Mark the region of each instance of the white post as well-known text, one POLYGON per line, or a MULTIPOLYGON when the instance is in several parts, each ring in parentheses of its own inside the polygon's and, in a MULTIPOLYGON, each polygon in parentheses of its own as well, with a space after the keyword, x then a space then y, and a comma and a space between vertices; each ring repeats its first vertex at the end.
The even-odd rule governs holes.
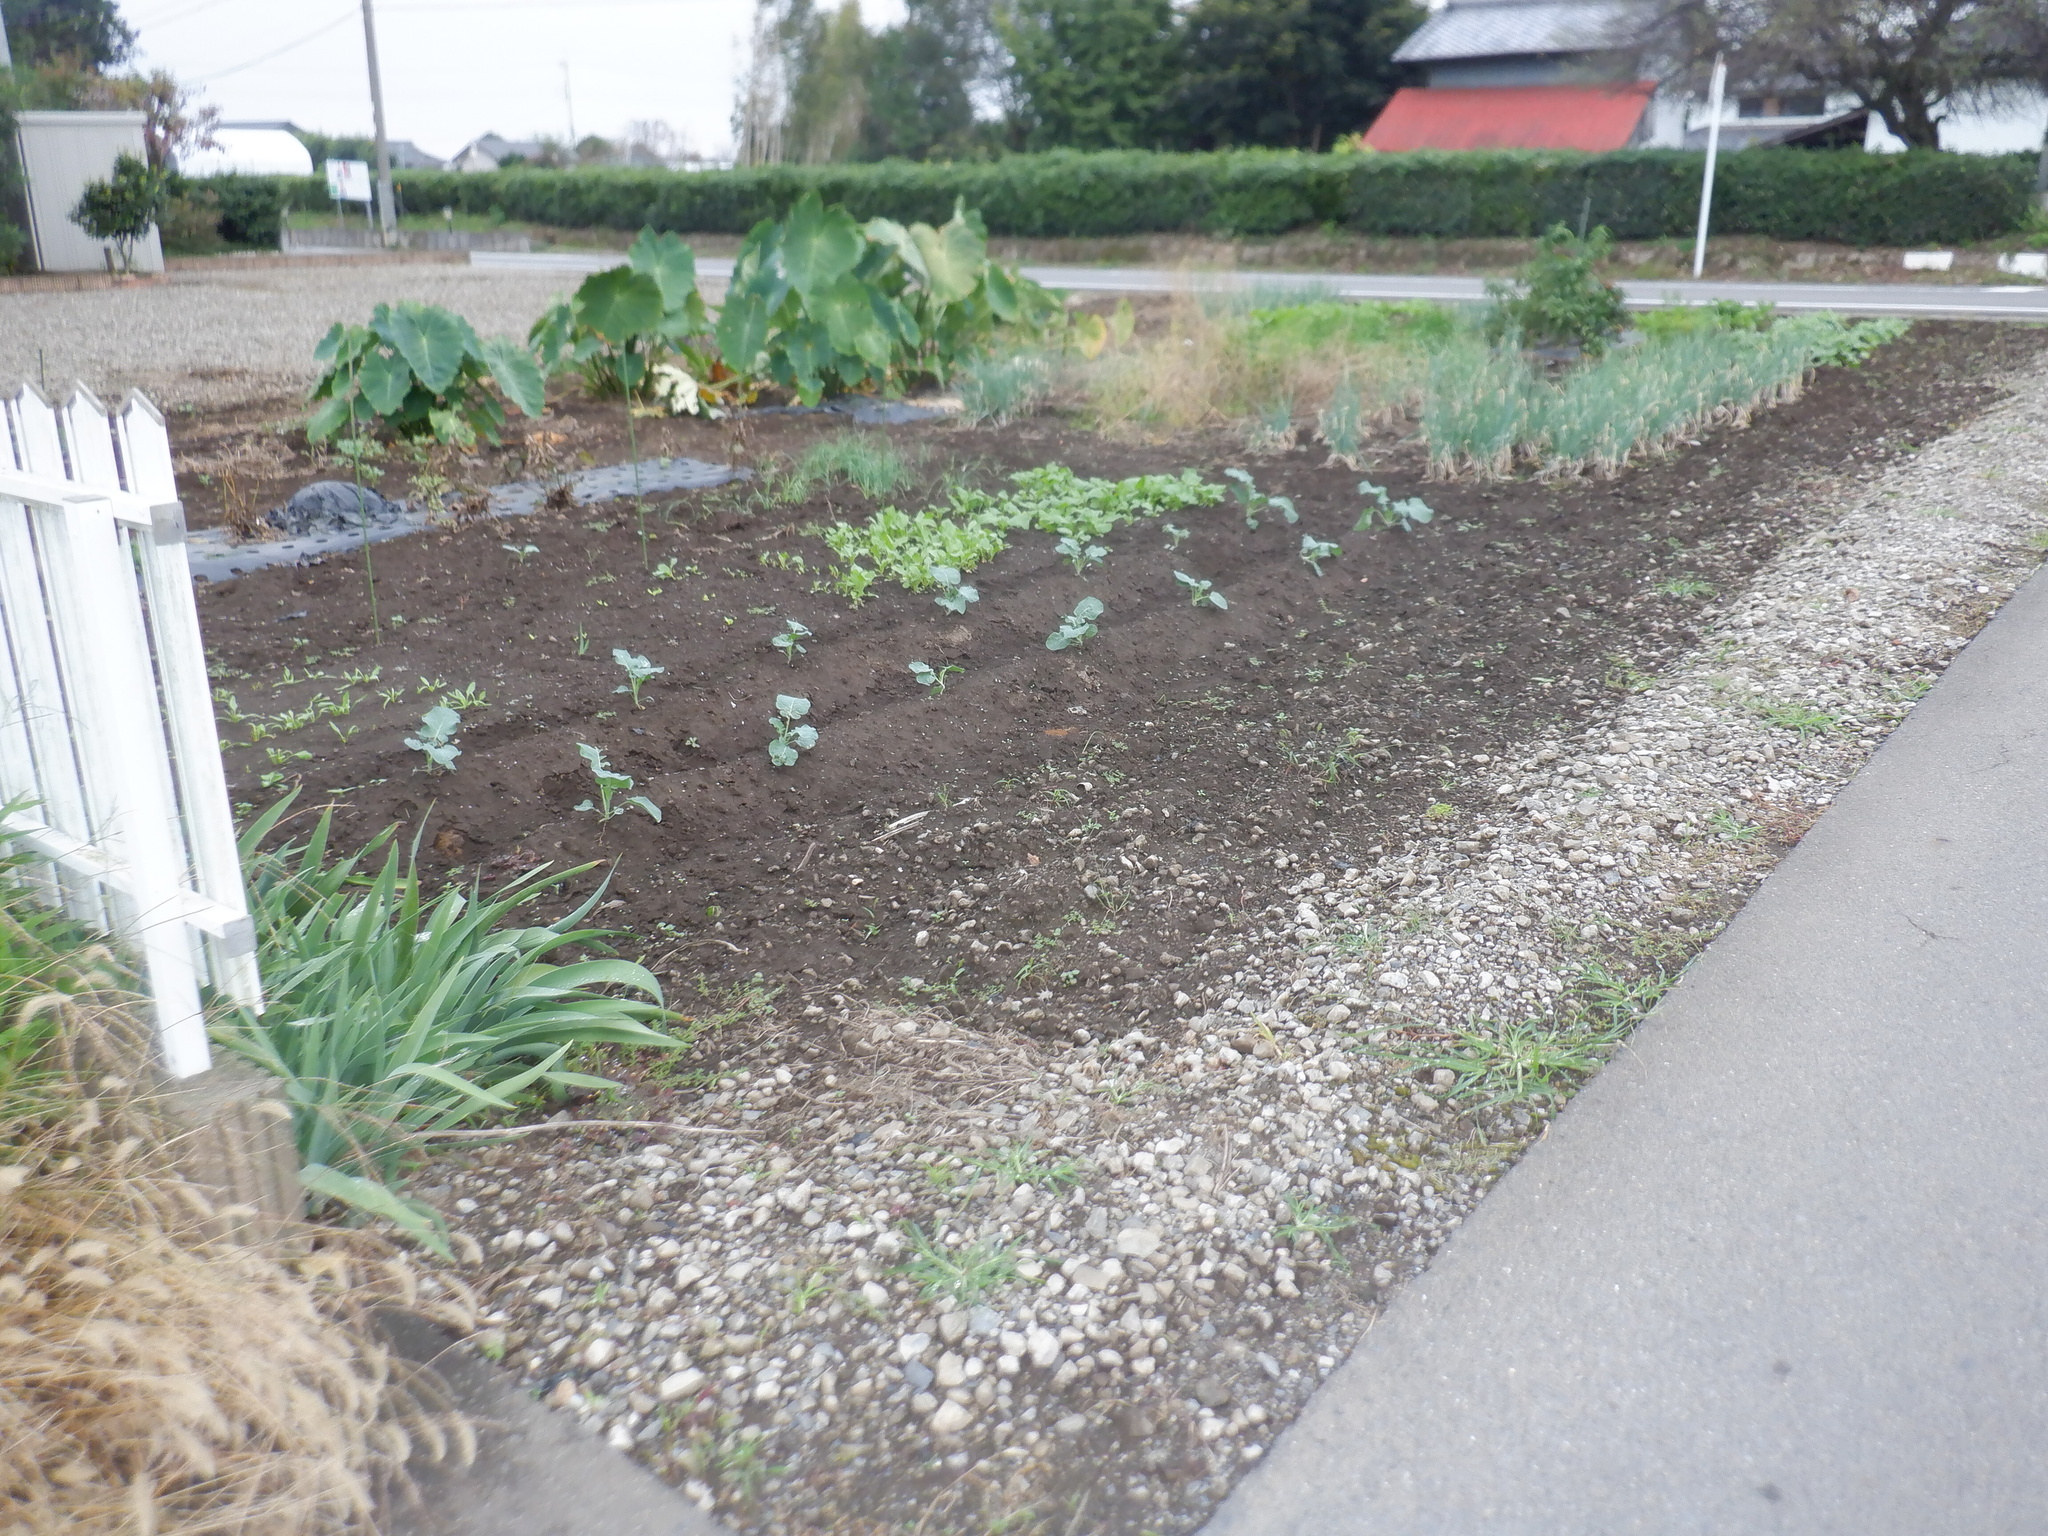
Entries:
POLYGON ((1717 52, 1710 83, 1708 136, 1692 275, 1697 279, 1702 275, 1708 235, 1726 77, 1725 57, 1717 52))

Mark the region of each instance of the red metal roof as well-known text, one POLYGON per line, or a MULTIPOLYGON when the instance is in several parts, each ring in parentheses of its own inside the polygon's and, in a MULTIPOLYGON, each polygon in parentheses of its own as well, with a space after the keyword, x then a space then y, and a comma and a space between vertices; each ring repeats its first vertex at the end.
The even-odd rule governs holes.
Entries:
POLYGON ((1656 84, 1643 81, 1620 86, 1531 86, 1483 88, 1407 88, 1399 89, 1365 135, 1365 143, 1374 150, 1534 148, 1604 151, 1627 147, 1636 131, 1656 84))

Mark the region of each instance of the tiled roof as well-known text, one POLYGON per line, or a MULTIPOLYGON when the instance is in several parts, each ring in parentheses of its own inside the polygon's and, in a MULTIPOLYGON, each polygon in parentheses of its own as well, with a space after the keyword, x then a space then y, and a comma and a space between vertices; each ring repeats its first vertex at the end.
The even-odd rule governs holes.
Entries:
POLYGON ((1457 0, 1432 16, 1395 52, 1399 62, 1439 62, 1505 56, 1574 52, 1617 46, 1619 35, 1637 7, 1621 0, 1457 0))
POLYGON ((1569 87, 1407 88, 1399 89, 1365 135, 1366 146, 1376 150, 1516 148, 1610 151, 1630 145, 1656 86, 1648 81, 1623 86, 1569 87))

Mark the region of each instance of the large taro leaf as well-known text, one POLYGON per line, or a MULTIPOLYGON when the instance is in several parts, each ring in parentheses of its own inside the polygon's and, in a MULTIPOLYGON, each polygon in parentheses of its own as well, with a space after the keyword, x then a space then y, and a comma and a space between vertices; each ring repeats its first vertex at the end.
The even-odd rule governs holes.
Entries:
POLYGON ((730 291, 715 326, 715 339, 726 366, 742 376, 754 373, 767 342, 772 312, 769 298, 757 293, 730 291))
POLYGON ((380 305, 373 316, 372 329, 400 355, 429 392, 441 396, 453 382, 475 340, 473 330, 456 316, 438 307, 408 302, 391 309, 380 305))
POLYGON ((1006 324, 1016 324, 1022 313, 1022 304, 1016 287, 1008 273, 998 265, 990 264, 986 270, 986 292, 990 310, 998 320, 1006 324))
POLYGON ((799 200, 790 212, 783 227, 781 245, 782 267, 791 283, 807 297, 827 289, 851 273, 865 252, 865 241, 860 228, 843 206, 825 207, 814 189, 799 200))
POLYGON ((663 293, 655 278, 623 266, 604 270, 588 276, 575 293, 574 304, 581 322, 615 348, 623 348, 635 338, 654 330, 661 320, 664 308, 663 293))
POLYGON ((863 228, 863 233, 870 242, 894 252, 920 284, 929 286, 929 276, 922 251, 908 229, 896 221, 878 217, 869 221, 863 228))
POLYGON ((628 261, 634 270, 653 278, 661 290, 665 312, 670 313, 686 309, 698 294, 694 251, 674 233, 656 234, 650 227, 642 231, 628 250, 628 261))
POLYGON ((886 370, 891 360, 893 338, 875 307, 876 291, 847 273, 825 290, 808 295, 806 307, 810 316, 824 324, 835 353, 859 356, 877 372, 886 370))
POLYGON ((923 224, 912 224, 910 233, 923 255, 929 289, 934 299, 944 306, 962 302, 974 293, 987 266, 986 239, 957 212, 954 217, 937 230, 923 224))
POLYGON ((528 417, 539 417, 545 407, 545 382, 540 368, 531 352, 513 338, 502 336, 494 336, 481 343, 480 355, 505 397, 528 417))
POLYGON ((795 390, 801 404, 817 405, 835 374, 844 382, 842 363, 854 360, 842 358, 825 325, 807 317, 788 327, 780 338, 780 349, 790 372, 788 382, 795 390))
POLYGON ((399 353, 379 349, 371 351, 363 360, 357 372, 357 380, 363 398, 377 415, 388 417, 397 413, 413 387, 414 371, 409 362, 399 353))
POLYGON ((324 399, 309 420, 306 429, 308 441, 317 445, 350 425, 352 418, 351 408, 355 394, 344 385, 342 391, 324 399))

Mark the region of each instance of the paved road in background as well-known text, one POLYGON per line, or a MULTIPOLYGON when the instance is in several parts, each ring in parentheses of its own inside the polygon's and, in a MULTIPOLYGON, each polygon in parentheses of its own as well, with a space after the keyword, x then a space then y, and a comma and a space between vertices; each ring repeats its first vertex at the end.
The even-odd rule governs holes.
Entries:
POLYGON ((1204 1529, 1205 1536, 2011 1536, 2048 1530, 2048 1001, 2048 574, 2036 575, 1982 631, 1599 1076, 1475 1211, 1427 1272, 1412 1282, 1204 1529))
MULTIPOLYGON (((1620 284, 1631 308, 1650 308, 1724 300, 1773 304, 1783 310, 1831 310, 1853 315, 2048 321, 2048 288, 2041 285, 1978 287, 1919 284, 1647 281, 1620 284)), ((1485 279, 1472 277, 1283 272, 1186 272, 1158 269, 1026 265, 1024 274, 1049 287, 1092 293, 1163 294, 1191 288, 1209 292, 1320 292, 1342 299, 1483 301, 1485 279)), ((586 273, 619 263, 614 253, 535 253, 473 252, 473 267, 511 272, 558 271, 567 274, 586 273)), ((723 283, 733 269, 730 259, 699 257, 699 276, 723 283)))

